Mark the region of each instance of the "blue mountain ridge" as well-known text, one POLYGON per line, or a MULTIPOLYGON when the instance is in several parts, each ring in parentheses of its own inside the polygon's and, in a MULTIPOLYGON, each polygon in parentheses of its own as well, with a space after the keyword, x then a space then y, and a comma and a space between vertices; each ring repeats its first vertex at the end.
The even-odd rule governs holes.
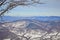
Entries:
MULTIPOLYGON (((60 16, 37 16, 25 17, 18 17, 8 16, 4 16, 3 15, 2 20, 7 21, 13 21, 23 19, 30 19, 43 21, 59 21, 60 20, 60 16)), ((0 20, 1 22, 1 18, 0 20)))

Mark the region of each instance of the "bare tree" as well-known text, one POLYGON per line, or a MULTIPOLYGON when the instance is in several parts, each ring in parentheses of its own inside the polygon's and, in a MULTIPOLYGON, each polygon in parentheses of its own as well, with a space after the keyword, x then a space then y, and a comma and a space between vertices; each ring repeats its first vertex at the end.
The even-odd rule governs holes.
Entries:
POLYGON ((27 40, 30 40, 31 36, 29 37, 24 36, 25 34, 25 33, 20 37, 22 37, 21 40, 24 38, 27 40))
MULTIPOLYGON (((28 32, 30 30, 26 29, 20 29, 23 30, 24 30, 23 34, 18 36, 22 37, 19 39, 21 40, 30 40, 32 36, 30 36, 28 32), (27 31, 25 31, 25 30, 26 30, 27 31), (28 35, 27 36, 27 34, 28 34, 28 35)), ((22 31, 20 31, 20 32, 21 32, 22 31)))
MULTIPOLYGON (((3 40, 8 38, 12 40, 20 40, 20 39, 15 33, 11 32, 8 28, 0 26, 0 40, 3 40)), ((0 25, 1 25, 1 24, 0 23, 0 25)))
POLYGON ((35 4, 33 3, 41 4, 40 1, 41 0, 0 0, 0 15, 1 17, 4 13, 5 15, 5 12, 14 8, 15 8, 15 7, 20 5, 21 6, 25 6, 35 4), (1 9, 1 7, 4 5, 6 5, 8 6, 4 8, 6 9, 1 9), (7 5, 7 4, 8 4, 9 5, 7 5))
POLYGON ((0 5, 1 7, 6 0, 0 0, 0 5))

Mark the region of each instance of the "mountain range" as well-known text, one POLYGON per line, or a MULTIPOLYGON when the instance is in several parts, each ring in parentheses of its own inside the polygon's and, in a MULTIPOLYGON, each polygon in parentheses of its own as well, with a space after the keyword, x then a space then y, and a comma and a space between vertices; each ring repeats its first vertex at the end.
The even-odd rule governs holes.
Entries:
MULTIPOLYGON (((60 16, 38 16, 26 17, 19 17, 7 16, 3 16, 2 19, 4 21, 14 21, 24 19, 29 19, 32 20, 30 19, 41 21, 60 21, 60 16)), ((1 22, 1 18, 0 20, 1 22)))
POLYGON ((11 17, 11 16, 5 16, 3 18, 4 21, 2 21, 2 23, 0 22, 0 31, 1 31, 1 34, 0 35, 5 34, 1 37, 0 38, 5 38, 5 37, 8 37, 8 36, 13 37, 15 39, 15 37, 17 35, 18 37, 28 38, 28 37, 31 37, 31 39, 40 40, 42 38, 42 40, 44 39, 44 40, 46 39, 46 40, 53 39, 54 40, 54 39, 59 39, 60 40, 60 37, 59 37, 60 36, 60 17, 57 17, 57 16, 50 16, 50 17, 47 17, 47 16, 34 16, 34 17, 11 17), (4 22, 4 21, 9 21, 9 22, 4 22), (6 31, 9 30, 9 32, 6 31), (11 33, 14 33, 14 34, 11 34, 11 33), (8 36, 5 35, 8 35, 8 36), (54 38, 54 37, 56 37, 54 38), (4 23, 3 22, 4 22, 4 23), (11 36, 10 35, 11 35, 11 36), (52 38, 51 37, 52 37, 52 38), (49 38, 49 39, 48 39, 49 38))

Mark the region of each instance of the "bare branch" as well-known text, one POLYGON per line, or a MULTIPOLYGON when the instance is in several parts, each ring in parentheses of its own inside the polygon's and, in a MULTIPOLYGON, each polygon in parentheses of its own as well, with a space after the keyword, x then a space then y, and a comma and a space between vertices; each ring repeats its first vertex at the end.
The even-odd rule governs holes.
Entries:
POLYGON ((0 6, 2 6, 6 0, 0 0, 0 6))
POLYGON ((6 7, 6 9, 3 10, 2 9, 0 10, 0 16, 3 15, 6 11, 10 10, 16 7, 17 6, 21 5, 21 6, 27 6, 27 5, 31 5, 35 3, 37 3, 37 4, 43 4, 43 3, 40 3, 40 0, 4 0, 2 1, 2 0, 0 0, 0 7, 2 7, 2 5, 6 5, 8 2, 9 6, 7 5, 9 7, 6 7), (2 11, 1 11, 2 10, 2 11))

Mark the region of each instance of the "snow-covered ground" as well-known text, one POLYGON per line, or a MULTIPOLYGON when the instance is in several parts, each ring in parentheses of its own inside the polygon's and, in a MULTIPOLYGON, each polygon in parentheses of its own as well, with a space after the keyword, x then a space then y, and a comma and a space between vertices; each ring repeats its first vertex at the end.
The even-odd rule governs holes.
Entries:
MULTIPOLYGON (((6 30, 8 29, 9 31, 6 31, 10 33, 7 33, 7 35, 10 37, 7 37, 8 39, 4 39, 4 40, 11 40, 9 38, 13 37, 12 38, 16 38, 14 36, 16 36, 22 39, 22 40, 27 40, 28 39, 28 40, 40 40, 41 39, 43 40, 43 39, 47 39, 48 40, 48 39, 51 39, 52 36, 52 39, 59 39, 60 38, 60 35, 59 36, 60 32, 59 32, 59 29, 60 29, 60 23, 56 21, 56 22, 53 21, 51 22, 51 21, 47 23, 47 22, 40 22, 40 21, 36 21, 36 20, 20 20, 20 21, 14 21, 14 22, 5 22, 5 23, 0 23, 0 30, 1 30, 1 28, 8 28, 6 30), (31 27, 33 27, 32 29, 31 27), (11 34, 11 33, 13 33, 11 34), (10 35, 12 35, 10 36, 10 35), (51 27, 52 27, 52 28, 51 27), (37 28, 38 28, 38 29, 37 28), (50 29, 51 28, 51 29, 50 29)), ((17 40, 17 39, 14 39, 14 40, 17 40)), ((4 30, 3 31, 4 31, 4 30)), ((4 35, 3 35, 4 36, 4 35)))

